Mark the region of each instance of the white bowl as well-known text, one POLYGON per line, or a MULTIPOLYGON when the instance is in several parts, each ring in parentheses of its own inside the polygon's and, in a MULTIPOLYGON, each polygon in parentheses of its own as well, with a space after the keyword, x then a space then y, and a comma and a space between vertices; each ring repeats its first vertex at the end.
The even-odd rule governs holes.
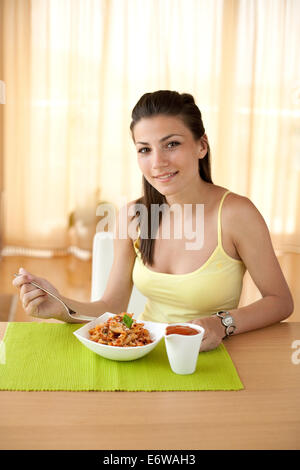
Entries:
POLYGON ((146 355, 155 348, 165 334, 166 323, 161 323, 135 320, 136 323, 143 323, 145 328, 150 332, 150 337, 153 342, 145 346, 125 347, 120 347, 101 344, 89 339, 89 330, 93 328, 97 325, 106 322, 110 317, 114 317, 114 314, 107 312, 80 328, 73 333, 80 342, 89 349, 99 355, 110 360, 121 361, 130 361, 138 359, 146 355))

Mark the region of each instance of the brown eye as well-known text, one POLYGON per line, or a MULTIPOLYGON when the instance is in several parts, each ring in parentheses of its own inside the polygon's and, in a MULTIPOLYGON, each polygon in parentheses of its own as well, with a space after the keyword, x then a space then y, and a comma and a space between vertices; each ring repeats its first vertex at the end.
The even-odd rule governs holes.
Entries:
POLYGON ((147 153, 149 152, 144 152, 144 150, 149 150, 149 148, 143 147, 145 148, 140 148, 142 149, 138 150, 138 153, 143 153, 141 154, 146 153, 147 153))
POLYGON ((173 142, 169 142, 167 145, 168 148, 171 148, 175 147, 179 145, 180 145, 180 143, 176 141, 171 141, 173 142), (168 146, 171 144, 175 144, 176 145, 172 145, 171 147, 168 146))

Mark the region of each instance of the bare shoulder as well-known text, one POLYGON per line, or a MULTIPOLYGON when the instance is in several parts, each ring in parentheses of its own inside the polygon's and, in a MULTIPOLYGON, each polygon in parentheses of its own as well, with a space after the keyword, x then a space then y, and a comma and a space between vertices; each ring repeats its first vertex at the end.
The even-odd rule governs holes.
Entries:
POLYGON ((236 193, 232 192, 230 192, 225 198, 223 206, 224 210, 228 216, 232 215, 233 216, 238 213, 242 213, 253 210, 254 209, 258 210, 257 209, 253 203, 248 197, 240 195, 236 193))
POLYGON ((121 207, 119 211, 127 211, 127 215, 131 216, 130 215, 133 211, 136 205, 136 204, 140 202, 140 199, 137 199, 130 201, 121 207))
POLYGON ((138 236, 137 233, 137 227, 138 225, 136 215, 137 215, 136 210, 136 205, 139 203, 140 199, 136 199, 131 201, 127 203, 119 209, 117 214, 116 221, 116 231, 115 233, 116 237, 122 238, 122 239, 126 238, 131 245, 132 241, 136 240, 138 236))
POLYGON ((252 231, 264 231, 268 234, 268 227, 262 214, 253 202, 247 197, 231 192, 226 197, 224 204, 224 211, 226 215, 226 218, 231 227, 234 240, 237 242, 237 236, 252 231))
MULTIPOLYGON (((222 211, 222 222, 224 229, 224 231, 228 236, 238 255, 241 257, 241 248, 243 244, 249 244, 249 237, 257 238, 258 237, 270 240, 270 236, 268 228, 263 216, 253 202, 247 197, 230 191, 226 196, 223 202, 222 211)), ((228 189, 219 187, 219 191, 218 202, 228 189)))

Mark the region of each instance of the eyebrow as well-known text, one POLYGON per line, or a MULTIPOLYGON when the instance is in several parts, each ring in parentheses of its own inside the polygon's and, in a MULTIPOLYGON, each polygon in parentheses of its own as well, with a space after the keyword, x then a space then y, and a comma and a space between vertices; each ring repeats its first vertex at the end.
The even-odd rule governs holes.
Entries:
MULTIPOLYGON (((162 138, 162 140, 161 138, 159 142, 162 142, 173 136, 184 136, 180 134, 171 134, 169 135, 168 135, 162 138)), ((136 142, 136 144, 149 145, 150 145, 150 144, 146 142, 142 142, 138 141, 140 142, 136 142)))

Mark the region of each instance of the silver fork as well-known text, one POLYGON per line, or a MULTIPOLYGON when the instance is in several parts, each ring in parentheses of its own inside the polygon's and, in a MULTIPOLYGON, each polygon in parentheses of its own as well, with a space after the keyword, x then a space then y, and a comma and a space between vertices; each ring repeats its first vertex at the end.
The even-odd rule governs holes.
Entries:
MULTIPOLYGON (((96 317, 92 317, 83 315, 78 315, 76 312, 69 308, 65 302, 57 296, 45 288, 41 286, 37 283, 33 281, 31 281, 27 282, 29 283, 45 292, 52 297, 57 300, 63 305, 70 320, 76 319, 79 320, 88 321, 88 322, 96 319, 96 317)), ((14 276, 17 277, 21 275, 21 274, 14 273, 14 276)))

